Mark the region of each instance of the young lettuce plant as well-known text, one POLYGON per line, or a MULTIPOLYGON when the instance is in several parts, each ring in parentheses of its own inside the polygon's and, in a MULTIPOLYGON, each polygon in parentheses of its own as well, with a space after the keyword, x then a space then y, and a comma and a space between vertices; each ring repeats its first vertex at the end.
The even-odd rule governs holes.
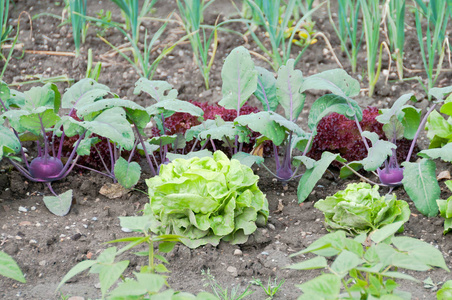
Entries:
POLYGON ((403 224, 403 220, 385 226, 372 232, 368 235, 363 233, 353 239, 346 237, 346 232, 340 230, 326 235, 315 241, 309 247, 291 256, 298 256, 307 253, 312 253, 318 256, 292 265, 287 268, 298 270, 327 269, 329 272, 297 286, 304 292, 298 299, 384 299, 411 299, 411 294, 397 289, 398 285, 395 280, 401 279, 419 282, 416 278, 401 271, 403 269, 418 271, 427 271, 435 267, 449 271, 441 252, 433 246, 417 239, 403 236, 399 237, 393 236, 403 224), (335 257, 333 262, 329 266, 327 258, 335 257))
MULTIPOLYGON (((42 87, 35 87, 23 93, 16 91, 10 91, 6 84, 1 83, 0 105, 3 112, 0 116, 3 124, 0 128, 0 153, 2 158, 7 158, 11 164, 29 180, 46 184, 55 197, 44 197, 43 201, 52 213, 62 216, 68 213, 72 202, 72 189, 58 196, 51 187, 51 182, 59 180, 67 176, 76 164, 79 156, 88 155, 91 147, 98 139, 91 135, 96 134, 106 138, 127 150, 132 150, 134 143, 134 137, 132 129, 125 116, 124 110, 119 107, 97 107, 86 114, 81 113, 94 103, 99 102, 102 98, 110 93, 109 88, 90 79, 84 79, 67 90, 62 98, 56 86, 52 84, 47 84, 42 87), (62 149, 64 138, 79 135, 71 153, 63 164, 62 149), (36 141, 37 156, 29 162, 22 146, 23 141, 36 141), (69 113, 59 116, 60 108, 67 109, 69 113), (55 147, 54 139, 58 136, 60 140, 59 148, 55 147), (6 119, 10 125, 5 124, 6 119), (15 155, 20 154, 19 159, 15 155)), ((114 102, 113 98, 106 100, 114 102)))

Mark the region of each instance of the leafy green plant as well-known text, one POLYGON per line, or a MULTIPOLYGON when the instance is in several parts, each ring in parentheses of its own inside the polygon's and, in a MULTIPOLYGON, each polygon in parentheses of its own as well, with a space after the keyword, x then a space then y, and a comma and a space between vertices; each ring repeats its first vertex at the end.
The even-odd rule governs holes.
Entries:
MULTIPOLYGON (((23 93, 9 89, 5 83, 0 82, 0 115, 2 126, 0 126, 0 158, 6 158, 24 176, 31 181, 45 183, 54 196, 43 198, 44 202, 49 210, 54 214, 62 216, 68 213, 72 202, 72 190, 67 191, 60 195, 55 194, 51 186, 51 182, 59 180, 67 176, 75 166, 79 156, 89 155, 92 144, 96 144, 100 140, 94 134, 107 138, 115 146, 111 150, 112 169, 117 168, 124 159, 118 157, 119 149, 132 150, 135 144, 134 133, 126 117, 126 113, 122 107, 129 105, 130 110, 135 107, 133 102, 116 98, 103 100, 104 96, 111 94, 108 87, 100 84, 91 79, 84 79, 69 88, 62 97, 54 84, 47 84, 41 87, 34 87, 23 93), (67 160, 62 157, 62 141, 67 137, 77 136, 78 137, 67 160), (29 162, 22 146, 23 141, 35 141, 38 155, 29 162), (57 149, 54 142, 58 135, 60 142, 57 149), (60 109, 67 109, 67 113, 60 113, 60 109)), ((131 180, 127 170, 115 174, 114 170, 107 175, 116 180, 131 180)))
POLYGON ((207 271, 201 269, 201 274, 204 276, 203 281, 207 281, 203 286, 210 286, 213 292, 218 299, 225 300, 241 300, 255 292, 249 290, 250 285, 247 286, 244 291, 240 293, 239 290, 240 286, 236 286, 231 289, 229 293, 229 288, 224 288, 220 285, 212 274, 208 268, 207 271))
POLYGON ((143 19, 152 9, 157 0, 145 0, 142 5, 141 9, 139 9, 139 0, 110 0, 113 2, 120 8, 126 20, 125 26, 126 30, 132 30, 132 39, 133 43, 137 44, 139 40, 139 32, 141 23, 143 19))
POLYGON ((73 36, 76 52, 76 56, 80 55, 80 42, 84 43, 87 34, 88 24, 85 17, 87 14, 87 0, 68 0, 70 9, 70 17, 72 25, 73 32, 73 36))
POLYGON ((3 276, 14 279, 15 280, 23 283, 27 282, 22 272, 14 259, 3 251, 0 251, 0 275, 3 276))
POLYGON ((403 60, 404 54, 405 32, 405 14, 406 8, 405 1, 387 1, 385 5, 385 15, 386 23, 384 23, 387 30, 387 34, 388 42, 393 58, 396 63, 399 80, 403 80, 403 60))
POLYGON ((125 242, 127 245, 118 250, 117 247, 110 247, 104 250, 96 260, 86 260, 81 262, 76 265, 66 274, 58 285, 57 290, 70 279, 80 273, 89 269, 89 273, 94 274, 99 274, 99 280, 103 300, 108 295, 110 299, 143 299, 147 297, 150 299, 199 299, 212 300, 216 299, 213 295, 204 292, 195 297, 192 294, 176 292, 171 289, 161 290, 167 285, 166 276, 161 275, 170 271, 164 266, 169 262, 161 255, 155 253, 154 244, 158 242, 158 248, 161 253, 166 253, 171 251, 180 237, 175 235, 162 235, 156 236, 149 232, 152 221, 148 216, 139 216, 137 217, 120 217, 120 223, 122 227, 127 228, 133 231, 140 233, 140 236, 128 237, 108 242, 113 243, 125 242), (116 258, 126 252, 142 244, 148 245, 147 251, 141 251, 133 253, 138 256, 148 257, 148 265, 141 266, 140 272, 134 272, 135 278, 128 278, 123 275, 129 264, 129 260, 124 260, 116 262, 116 258), (120 278, 123 280, 112 291, 111 289, 120 278))
POLYGON ((264 195, 257 186, 258 176, 254 175, 252 170, 235 159, 230 160, 220 151, 216 151, 212 157, 181 159, 175 159, 171 163, 161 166, 159 175, 146 180, 149 189, 150 203, 146 205, 144 212, 153 220, 150 229, 157 234, 167 234, 171 233, 184 236, 181 240, 187 246, 195 248, 208 243, 216 245, 222 240, 230 242, 234 244, 246 242, 249 235, 257 229, 256 224, 262 226, 266 223, 268 215, 268 204, 264 195))
POLYGON ((206 89, 209 89, 209 75, 215 56, 218 43, 217 30, 217 24, 211 31, 210 35, 207 35, 205 28, 201 26, 203 19, 203 13, 208 6, 214 2, 212 1, 207 2, 204 0, 182 0, 184 1, 178 0, 177 3, 184 26, 185 30, 188 34, 190 43, 194 54, 194 59, 200 70, 204 79, 206 89), (212 46, 212 53, 209 60, 209 50, 212 46))
MULTIPOLYGON (((441 217, 445 219, 444 222, 444 234, 448 233, 448 232, 452 231, 452 196, 445 200, 437 200, 437 202, 439 209, 441 217)), ((450 191, 452 191, 452 180, 449 180, 445 182, 450 191)))
POLYGON ((404 223, 400 221, 383 227, 368 234, 361 234, 353 239, 346 237, 346 232, 340 230, 326 235, 318 239, 305 249, 291 256, 297 256, 311 252, 317 256, 287 267, 292 269, 301 270, 322 269, 326 268, 329 272, 297 286, 304 292, 298 299, 363 299, 378 298, 388 295, 393 295, 392 299, 410 299, 411 294, 397 289, 398 285, 395 280, 400 279, 418 281, 417 279, 401 271, 403 269, 418 271, 426 271, 435 266, 449 271, 441 252, 432 245, 414 238, 402 236, 398 237, 394 235, 404 223), (332 259, 335 257, 330 266, 326 258, 332 259))
POLYGON ((358 36, 358 24, 360 8, 360 0, 337 0, 338 9, 337 13, 338 17, 338 25, 337 27, 333 19, 331 5, 331 1, 329 0, 328 3, 328 12, 330 21, 336 34, 339 38, 341 45, 341 50, 346 53, 348 59, 349 59, 352 69, 352 73, 356 73, 357 63, 357 57, 362 41, 364 30, 362 32, 361 36, 358 36), (346 44, 350 42, 351 50, 346 44))
MULTIPOLYGON (((265 42, 261 40, 251 27, 248 20, 242 20, 248 28, 252 38, 258 46, 270 59, 264 59, 270 64, 274 71, 278 70, 280 66, 285 65, 290 58, 293 40, 296 38, 296 34, 302 26, 303 24, 320 5, 304 14, 302 18, 293 26, 293 30, 291 36, 287 39, 285 36, 285 31, 290 27, 288 25, 292 18, 292 16, 296 2, 296 0, 289 0, 285 8, 285 13, 283 18, 280 18, 280 8, 282 4, 280 0, 264 0, 260 1, 246 0, 246 2, 251 8, 254 16, 253 20, 267 32, 271 47, 269 50, 265 45, 265 42)), ((300 51, 295 60, 295 64, 300 60, 304 52, 311 43, 306 43, 303 49, 300 51)))
POLYGON ((441 289, 438 290, 436 294, 437 298, 437 300, 444 300, 451 299, 452 297, 452 280, 449 280, 445 282, 441 288, 441 289))
POLYGON ((380 76, 382 53, 384 43, 379 42, 380 31, 381 13, 379 6, 379 1, 359 0, 362 14, 363 16, 363 26, 364 36, 366 43, 367 65, 367 74, 369 86, 369 97, 373 95, 375 86, 380 76))
POLYGON ((266 287, 260 279, 255 279, 251 281, 251 284, 254 284, 260 286, 264 291, 268 297, 266 300, 268 300, 273 299, 273 298, 284 283, 286 279, 281 280, 278 284, 276 276, 273 282, 271 281, 271 277, 269 277, 266 287))
POLYGON ((415 16, 417 37, 420 45, 420 52, 427 78, 427 85, 425 86, 422 81, 418 79, 426 92, 435 86, 437 80, 442 68, 442 64, 445 56, 445 45, 444 41, 445 37, 445 32, 449 18, 445 0, 430 1, 427 6, 421 1, 416 0, 421 9, 415 9, 415 16), (426 26, 422 24, 421 15, 422 11, 426 20, 427 24, 426 26), (436 65, 436 73, 434 69, 436 65))
POLYGON ((332 196, 329 196, 316 202, 314 206, 325 214, 325 225, 328 230, 343 230, 352 234, 366 233, 395 222, 407 222, 411 213, 407 202, 402 200, 396 200, 396 194, 381 196, 378 191, 379 185, 371 186, 369 183, 356 183, 348 184, 346 189, 338 192, 332 196))

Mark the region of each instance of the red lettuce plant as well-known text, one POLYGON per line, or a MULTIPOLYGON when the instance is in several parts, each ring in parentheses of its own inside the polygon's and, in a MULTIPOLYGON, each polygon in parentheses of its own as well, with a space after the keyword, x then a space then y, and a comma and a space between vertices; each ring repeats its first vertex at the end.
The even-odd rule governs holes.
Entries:
MULTIPOLYGON (((349 119, 342 114, 332 113, 321 120, 317 127, 317 134, 314 138, 311 150, 308 152, 308 156, 314 159, 319 160, 324 151, 328 151, 334 153, 338 153, 349 162, 362 160, 367 157, 368 153, 356 124, 355 120, 349 119)), ((383 124, 377 121, 376 118, 379 114, 377 107, 369 107, 363 111, 362 121, 358 123, 361 125, 363 131, 375 132, 381 140, 387 140, 386 136, 383 130, 383 124)), ((411 141, 404 138, 396 141, 397 149, 397 157, 400 162, 406 159, 411 143, 411 141)), ((416 147, 411 156, 412 159, 415 159, 418 148, 416 147)), ((335 161, 331 164, 337 167, 343 166, 338 162, 335 161)))

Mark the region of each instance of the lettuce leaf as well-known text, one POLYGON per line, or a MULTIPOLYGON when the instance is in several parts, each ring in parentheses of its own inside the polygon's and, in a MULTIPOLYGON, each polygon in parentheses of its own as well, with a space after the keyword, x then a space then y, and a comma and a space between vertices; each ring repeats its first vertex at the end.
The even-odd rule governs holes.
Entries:
POLYGON ((256 230, 257 225, 262 226, 266 224, 269 212, 267 199, 257 186, 259 177, 248 167, 234 159, 230 160, 223 152, 217 151, 210 157, 183 159, 176 159, 171 163, 161 166, 159 175, 146 180, 149 190, 150 202, 145 209, 145 214, 151 216, 153 220, 151 230, 157 234, 175 234, 183 236, 182 242, 189 247, 194 248, 208 243, 217 245, 221 239, 228 241, 234 244, 246 242, 248 236, 256 230))
POLYGON ((408 203, 402 200, 397 200, 395 194, 391 195, 381 196, 378 191, 379 186, 375 185, 374 187, 367 183, 354 183, 348 185, 346 189, 338 192, 332 196, 329 196, 325 199, 319 200, 314 206, 324 213, 326 226, 328 230, 344 230, 352 234, 357 234, 372 231, 386 225, 400 221, 406 222, 409 218, 410 214, 408 203))

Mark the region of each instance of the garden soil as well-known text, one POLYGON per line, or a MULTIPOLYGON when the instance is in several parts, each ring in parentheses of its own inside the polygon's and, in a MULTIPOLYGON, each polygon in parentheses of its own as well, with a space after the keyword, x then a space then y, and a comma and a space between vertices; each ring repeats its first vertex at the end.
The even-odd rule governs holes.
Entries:
MULTIPOLYGON (((94 173, 77 171, 52 186, 58 194, 72 188, 74 194, 73 207, 67 216, 57 217, 48 211, 42 201, 42 195, 51 195, 44 185, 28 181, 4 161, 0 163, 0 250, 9 254, 17 261, 28 282, 23 284, 0 276, 0 299, 66 299, 73 296, 94 299, 101 297, 97 275, 84 273, 73 278, 56 293, 56 287, 66 273, 80 261, 96 258, 108 246, 104 242, 133 235, 121 229, 118 217, 138 215, 148 201, 144 179, 150 176, 145 174, 134 189, 113 200, 99 192, 103 189, 112 188, 110 180, 94 173)), ((355 180, 340 180, 336 170, 327 171, 305 203, 298 204, 296 193, 297 179, 285 185, 275 180, 264 169, 254 168, 260 177, 259 186, 269 200, 270 216, 266 227, 258 228, 244 245, 232 245, 222 242, 216 247, 208 245, 193 250, 178 244, 167 256, 170 272, 168 282, 173 289, 195 293, 212 290, 205 283, 202 271, 209 270, 222 287, 243 292, 254 278, 266 283, 269 278, 286 281, 273 299, 295 299, 302 293, 295 286, 319 275, 321 271, 297 271, 284 268, 310 256, 289 256, 303 249, 315 240, 327 233, 323 223, 323 214, 314 208, 314 202, 333 194, 355 180)), ((13 2, 10 13, 10 21, 15 28, 21 11, 19 41, 26 52, 22 58, 16 50, 2 81, 15 84, 15 89, 26 90, 31 86, 19 84, 36 76, 49 77, 65 75, 76 81, 85 77, 87 49, 93 49, 94 59, 103 63, 99 82, 105 84, 122 97, 133 100, 142 105, 149 105, 152 101, 145 95, 133 95, 134 83, 140 77, 129 64, 96 36, 101 29, 91 26, 79 57, 59 56, 29 51, 52 51, 61 52, 74 50, 71 29, 54 16, 66 18, 61 2, 22 0, 13 2), (30 26, 27 17, 39 15, 30 26)), ((221 68, 226 55, 239 44, 259 53, 242 23, 233 23, 228 27, 244 35, 220 32, 218 49, 210 76, 211 89, 206 91, 201 75, 193 62, 190 44, 179 45, 160 64, 153 79, 167 80, 179 91, 179 99, 214 102, 221 100, 221 68)), ((415 208, 403 189, 396 189, 397 198, 409 201, 412 213, 403 235, 418 238, 433 245, 442 252, 449 268, 452 268, 452 234, 443 236, 443 218, 425 218, 415 208)), ((397 82, 393 67, 389 72, 383 71, 383 79, 378 83, 375 94, 371 99, 363 95, 357 100, 362 107, 373 105, 381 108, 388 107, 402 94, 412 92, 421 100, 416 105, 423 109, 429 104, 417 82, 397 82), (390 83, 383 82, 387 74, 390 83)), ((320 37, 317 43, 309 47, 297 67, 307 76, 338 66, 324 40, 320 37)), ((422 281, 429 277, 437 284, 452 279, 451 274, 439 269, 426 272, 408 272, 421 282, 401 281, 401 289, 412 293, 413 299, 435 299, 434 290, 424 288, 422 281)), ((406 44, 408 48, 406 56, 407 77, 418 75, 415 69, 422 69, 417 41, 413 30, 413 22, 409 18, 406 44)), ((339 43, 328 20, 327 11, 323 8, 313 17, 317 29, 325 34, 346 70, 351 72, 346 57, 340 54, 339 43)), ((206 12, 205 21, 212 25, 220 13, 220 21, 238 17, 229 1, 217 0, 206 12)), ((170 24, 159 42, 160 47, 174 42, 183 36, 183 29, 175 22, 170 24)), ((93 15, 103 9, 113 11, 113 20, 121 22, 120 12, 108 1, 89 1, 89 15, 93 15)), ((128 253, 120 257, 131 261, 125 275, 130 276, 147 262, 141 258, 128 253)), ((127 43, 118 30, 109 29, 101 34, 112 44, 118 46, 127 43)), ((164 17, 176 9, 175 1, 159 1, 156 7, 157 15, 164 17)), ((299 121, 304 126, 309 107, 321 93, 308 93, 306 106, 299 121)), ((255 292, 246 299, 265 299, 266 295, 260 287, 252 285, 248 288, 255 292)), ((438 81, 439 86, 451 85, 450 72, 445 71, 438 81)), ((157 21, 145 20, 142 27, 154 32, 159 25, 157 21)), ((452 172, 450 164, 437 162, 438 170, 452 172)), ((441 180, 442 199, 449 197, 450 193, 441 180)), ((356 78, 361 79, 365 69, 361 62, 356 78)), ((61 91, 68 87, 68 82, 57 83, 61 91)), ((419 143, 420 148, 426 148, 425 136, 419 143)), ((387 57, 383 56, 383 69, 388 68, 387 57)), ((266 67, 265 63, 256 58, 256 64, 266 67)), ((365 60, 363 48, 360 62, 365 60)), ((257 100, 251 100, 252 104, 258 105, 257 100)), ((162 48, 156 48, 156 55, 162 48)), ((362 87, 368 84, 363 80, 362 87)))

